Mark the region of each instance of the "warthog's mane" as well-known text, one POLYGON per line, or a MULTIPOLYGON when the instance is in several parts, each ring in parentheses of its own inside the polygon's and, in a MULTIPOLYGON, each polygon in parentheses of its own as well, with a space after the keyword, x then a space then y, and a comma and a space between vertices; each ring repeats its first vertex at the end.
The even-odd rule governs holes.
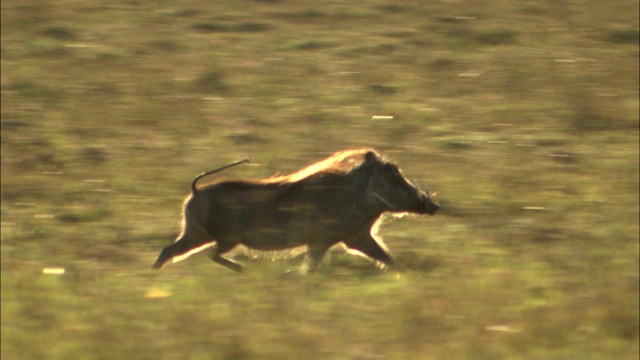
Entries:
POLYGON ((321 176, 342 175, 347 174, 364 163, 366 154, 370 152, 375 154, 379 158, 379 154, 374 150, 370 148, 355 149, 340 151, 324 159, 307 166, 293 173, 285 175, 279 175, 265 179, 260 181, 263 183, 290 183, 295 182, 312 177, 321 176))
POLYGON ((309 165, 299 170, 289 174, 278 174, 268 178, 251 180, 225 179, 223 178, 214 180, 200 186, 202 188, 215 185, 227 181, 232 181, 241 183, 259 185, 282 184, 289 184, 310 179, 325 179, 347 176, 365 162, 365 155, 368 153, 374 153, 378 159, 383 162, 387 162, 387 160, 372 148, 360 148, 355 149, 340 151, 326 158, 309 165))

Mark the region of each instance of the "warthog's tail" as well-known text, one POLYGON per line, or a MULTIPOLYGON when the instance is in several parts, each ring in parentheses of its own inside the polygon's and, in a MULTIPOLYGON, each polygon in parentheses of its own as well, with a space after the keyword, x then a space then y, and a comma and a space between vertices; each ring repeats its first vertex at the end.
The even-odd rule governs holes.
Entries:
POLYGON ((245 158, 245 159, 234 162, 213 170, 205 172, 201 174, 194 178, 191 188, 194 195, 198 192, 196 185, 197 181, 203 177, 204 177, 211 174, 216 173, 231 167, 244 163, 249 162, 249 158, 245 158))

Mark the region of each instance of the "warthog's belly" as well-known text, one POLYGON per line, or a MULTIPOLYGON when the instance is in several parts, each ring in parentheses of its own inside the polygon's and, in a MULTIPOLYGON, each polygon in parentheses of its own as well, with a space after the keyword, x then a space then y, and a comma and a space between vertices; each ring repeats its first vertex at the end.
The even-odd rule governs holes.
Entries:
POLYGON ((268 251, 283 250, 297 247, 308 244, 309 239, 308 234, 300 233, 295 233, 281 229, 273 228, 268 228, 266 229, 258 229, 245 232, 240 236, 240 243, 250 248, 258 250, 268 251))
POLYGON ((249 206, 244 203, 242 207, 228 208, 215 212, 221 215, 218 227, 214 226, 212 230, 218 230, 217 237, 221 240, 232 243, 240 243, 250 248, 267 251, 274 250, 283 250, 298 247, 304 245, 313 245, 319 242, 325 242, 331 239, 338 238, 344 230, 340 220, 345 217, 339 212, 331 213, 325 209, 319 208, 317 204, 311 204, 306 201, 295 198, 275 199, 270 203, 254 203, 249 206))

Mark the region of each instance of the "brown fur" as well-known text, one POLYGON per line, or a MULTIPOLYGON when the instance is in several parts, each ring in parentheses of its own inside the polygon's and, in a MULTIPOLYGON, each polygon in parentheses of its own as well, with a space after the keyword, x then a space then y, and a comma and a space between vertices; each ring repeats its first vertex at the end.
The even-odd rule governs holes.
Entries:
POLYGON ((434 214, 438 208, 425 193, 420 192, 401 175, 397 166, 382 159, 373 149, 365 148, 340 152, 291 174, 253 181, 223 181, 205 185, 196 190, 194 181, 192 194, 185 200, 183 210, 182 233, 172 245, 165 247, 154 264, 154 268, 159 268, 169 259, 183 255, 215 241, 211 259, 233 270, 240 271, 241 265, 220 256, 240 244, 256 250, 284 250, 304 245, 308 246, 309 272, 315 271, 328 248, 340 242, 344 243, 349 249, 357 251, 385 264, 391 264, 392 260, 382 242, 371 234, 372 228, 384 212, 406 212, 434 214))

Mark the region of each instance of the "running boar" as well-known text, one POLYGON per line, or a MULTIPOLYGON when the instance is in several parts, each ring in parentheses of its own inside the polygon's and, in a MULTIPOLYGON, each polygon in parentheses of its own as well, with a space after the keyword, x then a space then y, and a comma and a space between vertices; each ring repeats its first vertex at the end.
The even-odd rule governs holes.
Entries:
POLYGON ((210 256, 212 260, 232 270, 241 271, 242 265, 221 256, 240 244, 256 250, 282 250, 307 245, 308 272, 315 272, 320 264, 326 251, 334 245, 341 242, 349 248, 387 265, 393 262, 381 240, 372 235, 372 229, 384 212, 398 213, 435 214, 439 206, 432 201, 428 191, 422 192, 411 184, 401 173, 396 165, 383 159, 375 150, 366 148, 342 151, 289 175, 253 181, 240 180, 215 182, 199 188, 195 184, 201 177, 241 163, 247 160, 234 163, 196 177, 192 183, 192 193, 185 199, 183 207, 182 231, 176 241, 162 250, 153 267, 160 268, 167 261, 214 242, 210 256))

